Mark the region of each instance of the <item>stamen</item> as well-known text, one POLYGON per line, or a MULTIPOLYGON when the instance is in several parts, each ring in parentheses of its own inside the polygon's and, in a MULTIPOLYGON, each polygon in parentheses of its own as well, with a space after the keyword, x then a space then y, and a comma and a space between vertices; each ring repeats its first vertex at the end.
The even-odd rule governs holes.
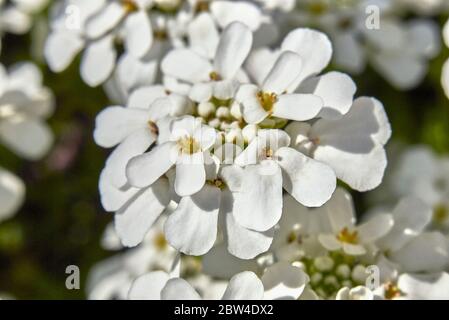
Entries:
POLYGON ((337 236, 337 239, 343 243, 356 244, 358 243, 358 232, 356 231, 350 232, 347 227, 346 227, 342 229, 337 236))
POLYGON ((128 14, 133 12, 138 11, 138 7, 134 0, 122 0, 122 5, 124 9, 128 14))
POLYGON ((160 134, 159 133, 159 130, 157 126, 154 122, 150 120, 149 122, 148 120, 148 124, 150 131, 151 132, 156 135, 160 134))
POLYGON ((257 93, 257 98, 260 104, 263 108, 266 111, 270 113, 273 111, 274 104, 277 102, 277 95, 274 93, 260 91, 260 92, 257 93))
POLYGON ((209 76, 212 81, 217 81, 222 80, 221 76, 216 72, 215 71, 211 71, 213 72, 210 72, 209 76))
POLYGON ((154 239, 153 242, 156 248, 161 251, 167 248, 168 243, 163 233, 158 233, 154 239))
POLYGON ((177 143, 182 153, 189 154, 193 154, 198 152, 199 150, 200 152, 200 146, 198 142, 192 137, 188 136, 190 137, 186 137, 180 138, 177 142, 177 143))
POLYGON ((404 294, 396 285, 391 282, 387 282, 389 283, 384 284, 384 288, 385 292, 384 294, 386 299, 390 300, 404 295, 404 294))

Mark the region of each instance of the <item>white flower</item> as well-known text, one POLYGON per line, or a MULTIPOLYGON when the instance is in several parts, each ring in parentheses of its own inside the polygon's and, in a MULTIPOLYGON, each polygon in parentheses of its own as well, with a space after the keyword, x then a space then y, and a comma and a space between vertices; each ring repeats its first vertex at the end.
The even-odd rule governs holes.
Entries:
POLYGON ((173 116, 177 116, 189 113, 192 108, 192 104, 189 99, 183 96, 175 94, 168 95, 162 86, 147 86, 135 90, 130 96, 126 107, 112 106, 105 109, 97 116, 94 134, 94 139, 98 145, 108 148, 117 146, 107 160, 107 164, 114 175, 112 182, 118 187, 122 187, 127 183, 126 172, 126 167, 130 159, 134 157, 142 154, 152 146, 156 141, 160 144, 167 140, 170 132, 169 127, 173 116))
POLYGON ((48 126, 44 120, 51 115, 53 111, 53 97, 49 89, 42 86, 42 76, 39 69, 34 65, 30 63, 20 63, 11 67, 8 72, 0 64, 0 142, 9 148, 15 153, 20 156, 30 160, 35 160, 44 156, 51 146, 53 141, 53 136, 48 126))
POLYGON ((6 2, 2 0, 0 3, 0 53, 1 51, 1 39, 4 33, 23 34, 27 33, 32 26, 32 15, 42 10, 47 4, 49 0, 18 0, 10 1, 6 2))
POLYGON ((291 146, 312 158, 328 165, 333 169, 337 177, 349 185, 355 190, 364 191, 370 190, 376 187, 381 183, 387 163, 384 147, 391 135, 390 125, 382 104, 374 98, 363 97, 356 99, 346 114, 339 119, 320 119, 312 124, 293 122, 285 128, 292 140, 291 146))
POLYGON ((0 167, 0 223, 3 221, 12 217, 21 205, 24 199, 25 191, 25 186, 21 180, 17 177, 11 173, 0 167))
POLYGON ((381 273, 384 280, 394 280, 399 273, 410 272, 424 272, 429 273, 443 271, 449 264, 449 245, 444 235, 438 232, 430 232, 426 231, 432 219, 432 208, 420 200, 412 197, 408 197, 401 200, 392 212, 394 223, 393 228, 381 238, 377 240, 376 244, 385 256, 379 257, 380 264, 384 264, 384 268, 381 267, 381 273), (415 259, 418 254, 421 259, 415 259))
POLYGON ((438 273, 425 275, 416 275, 404 274, 399 277, 397 287, 400 290, 398 298, 402 298, 412 300, 449 300, 449 294, 447 289, 449 285, 449 274, 445 272, 438 273))
POLYGON ((162 62, 161 67, 164 74, 169 77, 175 78, 179 81, 192 85, 199 84, 191 90, 190 96, 196 101, 201 102, 208 101, 212 96, 222 100, 226 100, 234 97, 236 86, 231 80, 235 79, 239 71, 251 49, 253 37, 250 29, 242 23, 238 22, 233 22, 223 31, 218 44, 213 47, 215 53, 210 63, 207 56, 202 56, 194 51, 194 47, 191 49, 177 49, 169 52, 162 62), (200 83, 207 83, 201 86, 200 83))
POLYGON ((393 226, 393 218, 389 215, 383 214, 379 214, 363 224, 355 226, 355 215, 350 195, 340 189, 335 192, 333 197, 335 202, 333 204, 332 210, 329 214, 329 218, 333 232, 331 233, 323 233, 319 234, 318 238, 321 244, 327 249, 331 251, 342 250, 349 255, 365 255, 369 250, 371 245, 377 240, 388 233, 393 226))
POLYGON ((138 187, 144 187, 152 185, 155 181, 167 172, 174 164, 176 168, 176 175, 174 186, 176 193, 181 196, 189 196, 201 190, 205 183, 206 179, 206 172, 204 166, 206 157, 209 156, 209 150, 215 142, 216 138, 216 133, 214 129, 201 124, 201 121, 191 116, 186 116, 171 121, 170 130, 170 136, 167 141, 155 147, 149 152, 143 155, 134 157, 128 164, 126 171, 129 183, 133 186, 138 187))
MULTIPOLYGON (((163 224, 166 217, 161 217, 154 225, 152 229, 147 233, 144 240, 141 245, 119 254, 115 255, 100 262, 93 266, 89 273, 87 283, 88 298, 92 300, 115 299, 126 299, 133 280, 151 270, 164 270, 169 272, 172 266, 173 261, 177 254, 176 250, 169 246, 164 237, 163 232, 163 224)), ((107 227, 106 232, 113 233, 108 235, 109 238, 113 237, 117 238, 115 241, 120 241, 112 228, 107 227)))

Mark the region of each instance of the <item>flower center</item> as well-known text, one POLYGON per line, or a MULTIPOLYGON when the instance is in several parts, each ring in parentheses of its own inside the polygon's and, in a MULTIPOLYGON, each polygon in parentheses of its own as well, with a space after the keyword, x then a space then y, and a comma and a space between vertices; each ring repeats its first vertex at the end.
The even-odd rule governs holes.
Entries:
POLYGON ((390 300, 404 295, 404 294, 396 285, 391 282, 387 282, 389 283, 384 284, 384 291, 385 289, 384 295, 386 299, 390 300))
POLYGON ((160 251, 161 251, 167 248, 168 243, 163 233, 158 233, 154 239, 153 242, 156 248, 160 251))
POLYGON ((156 0, 155 3, 155 7, 156 9, 165 13, 175 13, 180 7, 183 1, 184 0, 156 0))
POLYGON ((346 227, 345 227, 338 233, 337 238, 340 242, 352 244, 357 244, 358 242, 358 232, 356 231, 350 232, 348 228, 346 227))
POLYGON ((218 81, 223 79, 221 77, 218 73, 214 71, 213 71, 209 73, 209 76, 210 80, 214 81, 218 81))
POLYGON ((184 137, 180 138, 177 142, 178 147, 179 147, 182 153, 187 154, 192 154, 196 153, 201 150, 200 149, 200 145, 193 137, 189 136, 188 137, 184 137))
POLYGON ((124 9, 127 13, 131 13, 137 11, 138 9, 138 7, 134 0, 122 0, 122 2, 121 2, 124 9))
POLYGON ((264 110, 270 113, 272 112, 274 105, 278 99, 276 94, 275 93, 259 91, 257 94, 257 99, 260 104, 263 108, 264 110))
POLYGON ((206 183, 208 183, 208 184, 216 187, 222 190, 223 189, 224 189, 226 185, 225 185, 224 181, 218 178, 217 179, 211 180, 207 180, 206 183))
POLYGON ((272 149, 268 147, 262 149, 262 154, 263 158, 267 159, 271 159, 274 155, 274 153, 273 149, 272 149))
POLYGON ((449 210, 445 205, 441 204, 435 207, 433 213, 433 221, 437 224, 444 224, 449 217, 449 210))
POLYGON ((325 2, 321 1, 314 1, 310 3, 309 3, 307 8, 309 12, 313 15, 319 16, 322 15, 327 12, 329 8, 327 4, 325 2))

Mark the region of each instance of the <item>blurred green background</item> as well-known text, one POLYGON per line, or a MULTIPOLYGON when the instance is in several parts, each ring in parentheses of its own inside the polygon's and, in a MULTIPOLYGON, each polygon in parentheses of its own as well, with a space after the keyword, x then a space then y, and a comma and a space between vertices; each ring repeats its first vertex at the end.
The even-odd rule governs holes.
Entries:
MULTIPOLYGON (((88 88, 79 77, 79 60, 61 74, 51 73, 44 63, 39 63, 45 78, 45 84, 52 89, 56 97, 56 111, 49 121, 56 138, 52 152, 41 161, 32 163, 21 160, 0 144, 0 157, 2 166, 14 172, 24 180, 27 186, 26 203, 13 219, 0 224, 0 292, 7 292, 19 299, 85 299, 85 281, 89 270, 93 264, 112 254, 100 248, 99 241, 105 226, 113 216, 102 211, 97 188, 98 178, 108 152, 95 145, 92 138, 95 115, 109 103, 101 88, 88 88), (67 290, 65 286, 65 268, 73 263, 81 269, 81 290, 67 290)), ((449 49, 444 48, 439 56, 431 62, 428 75, 419 87, 407 92, 400 92, 392 87, 372 69, 368 69, 361 76, 353 77, 358 86, 357 95, 374 96, 383 102, 393 128, 393 140, 409 144, 426 143, 439 153, 449 153, 449 100, 444 94, 440 83, 441 69, 444 62, 449 56, 449 49)), ((33 59, 30 53, 31 36, 7 36, 3 40, 3 49, 0 58, 1 63, 8 67, 15 62, 33 59)), ((358 212, 366 211, 367 206, 364 195, 353 192, 358 212)), ((445 18, 438 21, 443 26, 445 18)))

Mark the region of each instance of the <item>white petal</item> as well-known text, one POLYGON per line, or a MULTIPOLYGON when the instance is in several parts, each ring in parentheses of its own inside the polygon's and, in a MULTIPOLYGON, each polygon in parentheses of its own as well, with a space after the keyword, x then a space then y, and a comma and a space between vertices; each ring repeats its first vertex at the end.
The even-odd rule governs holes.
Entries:
POLYGON ((209 75, 213 70, 212 66, 207 59, 200 56, 191 50, 185 49, 177 49, 168 53, 162 61, 161 66, 163 73, 189 83, 193 83, 210 80, 209 75))
POLYGON ((161 145, 157 145, 149 152, 131 159, 128 163, 126 173, 129 182, 132 186, 139 187, 145 187, 153 183, 170 169, 176 161, 177 157, 176 156, 177 152, 175 149, 175 143, 171 142, 166 142, 161 145))
POLYGON ((372 242, 382 237, 388 233, 392 228, 394 223, 393 219, 391 215, 384 214, 380 214, 373 217, 366 222, 361 225, 357 227, 361 241, 365 243, 372 242))
POLYGON ((139 189, 130 187, 126 188, 118 188, 112 184, 112 174, 111 170, 106 166, 102 171, 100 175, 99 184, 99 190, 101 198, 101 203, 104 209, 109 212, 114 212, 118 210, 139 191, 139 189))
POLYGON ((0 211, 0 222, 9 218, 16 212, 22 203, 24 199, 25 193, 25 186, 23 182, 17 177, 11 173, 5 170, 0 167, 0 204, 1 202, 0 211))
POLYGON ((341 243, 336 239, 335 235, 331 234, 319 234, 318 237, 320 244, 328 250, 332 251, 339 250, 342 248, 342 243, 341 243))
POLYGON ((449 286, 449 274, 445 272, 440 273, 419 275, 407 274, 402 274, 399 278, 397 284, 400 290, 406 294, 405 298, 412 300, 449 300, 449 292, 447 289, 449 286))
MULTIPOLYGON (((319 73, 329 64, 332 54, 332 46, 330 41, 324 33, 309 29, 295 29, 288 34, 284 39, 281 48, 283 51, 288 50, 295 52, 302 58, 302 69, 300 77, 296 81, 297 85, 304 79, 308 77, 319 73)), ((295 87, 294 83, 291 87, 295 87)))
POLYGON ((334 57, 335 64, 342 68, 344 70, 353 74, 357 74, 361 73, 364 69, 366 65, 366 60, 365 53, 363 45, 359 41, 357 36, 358 34, 354 32, 336 32, 338 33, 332 36, 335 54, 334 57))
POLYGON ((272 161, 268 161, 260 165, 252 165, 245 168, 240 192, 234 193, 234 203, 233 214, 236 221, 243 227, 257 231, 265 231, 273 227, 280 219, 282 212, 282 175, 279 166, 272 161))
POLYGON ((273 116, 290 120, 300 121, 304 121, 312 119, 317 116, 323 106, 323 100, 319 96, 311 94, 285 94, 280 96, 277 102, 275 103, 273 111, 273 116))
POLYGON ((432 218, 432 208, 420 200, 413 197, 402 198, 393 211, 394 226, 393 227, 388 234, 381 239, 377 243, 382 249, 386 250, 395 251, 399 249, 414 237, 420 234, 430 222, 432 218))
POLYGON ((130 159, 136 156, 143 154, 156 140, 155 134, 151 132, 146 127, 135 132, 126 138, 111 154, 107 160, 106 165, 110 167, 111 173, 113 174, 112 181, 113 184, 118 187, 122 187, 127 184, 126 167, 130 159))
POLYGON ((160 98, 166 97, 166 93, 165 88, 161 85, 155 85, 153 86, 144 86, 139 88, 135 90, 130 94, 129 99, 127 105, 128 108, 136 108, 149 109, 151 104, 155 101, 160 98))
POLYGON ((44 54, 47 62, 51 70, 55 72, 60 72, 66 69, 74 59, 76 55, 80 52, 84 45, 84 41, 76 34, 63 31, 59 32, 54 32, 49 35, 45 43, 44 54))
POLYGON ((131 247, 135 246, 141 243, 149 229, 160 215, 168 204, 170 200, 169 195, 169 187, 167 179, 160 179, 146 189, 142 190, 138 193, 123 207, 115 213, 115 228, 124 246, 131 247))
POLYGON ((342 188, 337 188, 332 197, 329 201, 325 206, 331 225, 332 229, 336 232, 340 231, 344 228, 350 228, 354 225, 355 221, 355 210, 353 206, 353 201, 351 196, 349 192, 342 188))
POLYGON ((353 100, 356 90, 356 86, 352 79, 348 75, 337 72, 330 72, 319 77, 312 78, 302 84, 299 89, 299 92, 312 93, 323 99, 324 105, 320 113, 320 116, 327 119, 337 119, 347 113, 353 104, 353 100))
POLYGON ((233 22, 222 32, 215 56, 214 65, 215 71, 224 79, 231 79, 235 77, 238 71, 247 57, 251 49, 252 43, 252 33, 244 24, 237 22, 233 22))
POLYGON ((262 15, 260 11, 256 6, 251 3, 240 1, 213 1, 210 5, 210 10, 217 21, 220 27, 223 29, 229 24, 235 21, 238 21, 244 23, 253 31, 258 29, 262 21, 262 15))
POLYGON ((101 146, 106 148, 113 147, 135 132, 147 127, 148 113, 144 110, 138 110, 125 108, 116 106, 112 106, 103 110, 97 115, 95 124, 94 137, 96 143, 101 146))
POLYGON ((147 13, 142 10, 140 10, 127 16, 124 27, 125 36, 125 46, 128 52, 136 57, 141 58, 145 56, 149 51, 152 45, 153 39, 153 32, 149 18, 147 13))
POLYGON ((113 40, 112 36, 107 36, 99 40, 89 44, 85 50, 82 58, 81 67, 81 75, 84 81, 90 86, 95 87, 106 81, 111 74, 115 66, 116 52, 113 44, 113 40))
POLYGON ((53 135, 47 124, 39 119, 23 118, 18 117, 10 119, 1 123, 0 128, 0 141, 8 147, 14 152, 20 156, 30 160, 37 160, 43 157, 49 150, 53 143, 53 135))
POLYGON ((442 85, 447 97, 449 97, 449 58, 445 63, 442 70, 442 80, 441 78, 442 85))
POLYGON ((262 87, 264 91, 269 92, 273 92, 277 94, 280 94, 287 90, 287 89, 295 80, 300 74, 303 66, 303 61, 299 55, 291 51, 286 51, 281 53, 279 57, 265 79, 262 87))
POLYGON ((267 269, 262 277, 263 286, 265 287, 264 300, 295 300, 299 298, 309 280, 308 276, 300 268, 293 266, 286 262, 278 262, 267 269))
POLYGON ((271 229, 265 232, 259 232, 247 229, 239 225, 235 220, 232 214, 233 202, 233 195, 228 191, 223 191, 221 204, 220 213, 225 216, 226 232, 226 236, 228 244, 228 249, 231 254, 241 259, 253 259, 258 255, 267 251, 272 243, 274 234, 274 229, 271 229))
POLYGON ((421 82, 425 75, 427 70, 427 63, 422 59, 408 52, 401 52, 401 53, 393 52, 395 53, 381 52, 372 57, 372 63, 376 68, 392 85, 401 90, 408 90, 414 88, 421 82))
POLYGON ((209 58, 213 58, 219 41, 219 34, 215 24, 210 14, 203 12, 198 15, 195 19, 189 23, 187 31, 189 42, 190 47, 198 54, 209 58))
POLYGON ((260 279, 253 272, 247 271, 238 274, 232 277, 229 282, 228 286, 221 300, 261 300, 264 295, 264 287, 260 279))
POLYGON ((393 261, 399 263, 404 272, 437 272, 443 270, 449 265, 449 257, 447 240, 440 232, 428 232, 416 237, 399 250, 391 254, 390 257, 393 261))
POLYGON ((161 292, 162 290, 169 280, 169 276, 166 272, 160 271, 155 271, 150 273, 143 275, 137 278, 133 283, 128 294, 128 299, 133 300, 161 300, 161 292))
POLYGON ((426 19, 415 19, 410 21, 408 25, 409 39, 409 43, 411 47, 419 56, 428 58, 432 58, 436 56, 440 51, 441 47, 440 34, 439 26, 433 21, 426 19))
POLYGON ((346 254, 354 256, 367 254, 365 253, 367 252, 366 250, 362 245, 346 243, 342 243, 343 247, 343 250, 346 254))
POLYGON ((105 7, 98 11, 98 13, 92 16, 87 20, 86 25, 86 33, 89 38, 97 38, 102 36, 116 27, 125 16, 126 12, 121 4, 117 2, 109 2, 105 7))
POLYGON ((161 295, 162 300, 200 300, 201 298, 199 295, 192 287, 188 282, 181 278, 176 278, 174 279, 170 279, 162 290, 161 295))
POLYGON ((292 148, 285 147, 280 149, 275 153, 283 173, 283 186, 297 201, 306 206, 313 207, 317 207, 322 205, 329 200, 336 187, 336 179, 335 174, 331 168, 324 164, 307 157, 292 148))
POLYGON ((193 194, 201 190, 205 183, 206 173, 205 175, 204 160, 203 153, 199 152, 190 155, 183 155, 178 158, 179 159, 176 165, 176 169, 175 192, 180 196, 188 196, 193 194))
POLYGON ((167 240, 173 247, 186 254, 191 255, 202 255, 208 252, 212 248, 217 236, 218 213, 219 211, 221 194, 220 189, 206 184, 202 190, 191 196, 182 198, 177 208, 168 218, 165 224, 165 232, 167 240))

